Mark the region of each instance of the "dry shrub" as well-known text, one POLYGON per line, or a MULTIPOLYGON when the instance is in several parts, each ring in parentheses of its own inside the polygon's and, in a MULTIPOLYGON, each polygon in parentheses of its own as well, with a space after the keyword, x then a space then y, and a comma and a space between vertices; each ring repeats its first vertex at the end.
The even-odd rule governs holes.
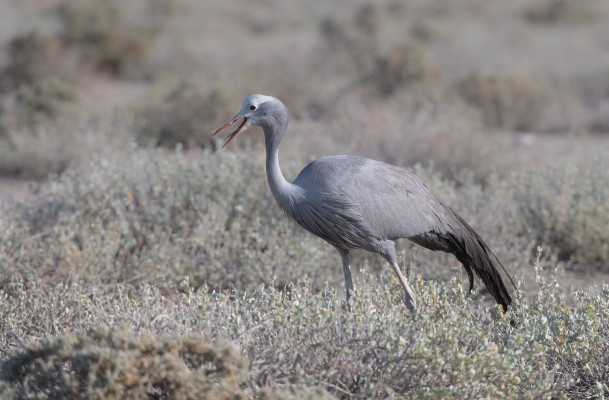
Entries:
POLYGON ((289 385, 285 386, 264 389, 259 396, 260 400, 332 400, 337 398, 331 395, 323 389, 318 387, 311 387, 303 385, 289 385))
POLYGON ((159 93, 148 96, 154 98, 138 110, 140 123, 139 124, 137 141, 140 145, 145 146, 174 148, 179 144, 185 148, 202 147, 215 147, 211 134, 220 115, 225 115, 225 110, 229 109, 232 104, 230 97, 224 92, 208 88, 206 84, 198 80, 185 80, 172 85, 167 89, 161 89, 159 93))
MULTIPOLYGON (((104 285, 72 281, 68 284, 48 284, 26 276, 22 280, 3 287, 0 313, 3 323, 0 339, 5 360, 14 360, 28 351, 23 343, 45 336, 85 329, 102 324, 116 330, 127 325, 138 332, 151 332, 162 337, 169 335, 177 339, 157 339, 151 347, 158 350, 158 358, 174 360, 183 369, 185 363, 193 377, 196 373, 190 363, 164 347, 166 343, 179 343, 194 332, 202 338, 198 343, 212 343, 211 338, 222 338, 235 343, 251 364, 241 387, 251 387, 253 393, 297 392, 300 397, 320 386, 337 398, 369 399, 393 397, 462 399, 469 398, 538 398, 552 396, 587 399, 607 395, 609 370, 609 287, 584 292, 560 287, 554 280, 544 281, 545 272, 536 267, 538 295, 526 299, 521 292, 515 298, 515 312, 506 316, 496 307, 478 307, 468 299, 460 281, 456 279, 441 283, 424 281, 416 272, 409 276, 420 306, 417 319, 413 321, 402 302, 402 290, 397 279, 365 275, 359 280, 352 313, 345 312, 343 294, 328 290, 317 293, 310 290, 310 282, 303 280, 293 285, 289 294, 269 288, 260 287, 252 292, 211 293, 207 288, 168 293, 145 285, 137 289, 123 284, 104 285), (510 327, 509 318, 517 319, 518 328, 510 327)), ((140 354, 152 368, 138 371, 152 378, 166 372, 154 369, 156 357, 139 350, 146 341, 135 338, 113 339, 120 343, 129 343, 130 349, 115 351, 102 336, 99 346, 91 346, 93 355, 110 351, 119 362, 122 355, 140 354)), ((3 391, 19 389, 7 381, 3 391)), ((47 370, 62 372, 61 366, 46 366, 47 370)), ((47 342, 57 343, 69 336, 47 342)))
MULTIPOLYGON (((59 14, 63 31, 60 36, 64 45, 75 47, 81 54, 82 58, 99 70, 119 77, 141 78, 146 75, 146 64, 151 46, 157 34, 157 26, 151 26, 129 17, 121 8, 120 2, 116 1, 72 0, 66 0, 59 9, 59 14)), ((140 16, 141 19, 146 20, 145 16, 140 16)))
POLYGON ((384 16, 380 8, 370 3, 365 3, 356 12, 354 21, 354 25, 366 35, 372 37, 376 35, 382 27, 384 21, 383 20, 384 16))
POLYGON ((591 163, 583 168, 572 167, 556 168, 518 174, 514 179, 514 201, 517 211, 520 215, 517 219, 524 235, 532 236, 541 244, 549 247, 563 260, 569 260, 585 268, 609 265, 609 244, 606 239, 609 228, 609 179, 607 174, 609 163, 600 159, 595 163, 591 163))
POLYGON ((47 339, 27 346, 23 351, 12 355, 0 365, 0 379, 9 384, 2 389, 4 398, 39 398, 136 399, 242 399, 238 386, 244 380, 245 362, 238 354, 234 347, 224 342, 209 343, 205 338, 193 335, 181 338, 156 338, 152 336, 137 337, 130 331, 120 331, 99 328, 80 333, 47 339))
POLYGON ((320 32, 327 50, 324 54, 323 64, 328 64, 341 73, 342 76, 346 76, 357 85, 368 79, 370 74, 374 71, 376 58, 378 53, 376 38, 368 33, 365 29, 356 29, 337 20, 331 17, 322 20, 320 24, 320 32))
POLYGON ((66 107, 68 103, 74 101, 77 97, 76 87, 69 82, 52 77, 43 79, 37 80, 31 84, 19 86, 15 93, 15 109, 13 110, 17 123, 30 124, 43 121, 57 117, 66 107))
POLYGON ((517 72, 502 74, 487 74, 475 73, 463 79, 457 86, 457 91, 466 102, 479 109, 486 124, 491 127, 520 130, 530 130, 534 128, 544 109, 544 102, 547 96, 545 88, 526 74, 517 72))
POLYGON ((545 23, 552 24, 556 23, 579 24, 584 24, 589 23, 598 17, 597 0, 546 0, 545 2, 539 3, 535 3, 528 8, 524 14, 526 19, 535 23, 545 23))
POLYGON ((9 63, 0 74, 0 87, 6 94, 3 100, 4 115, 3 119, 6 125, 10 127, 18 125, 32 125, 49 121, 60 115, 67 105, 76 99, 77 85, 72 77, 75 69, 70 56, 65 54, 58 40, 52 36, 35 31, 13 38, 8 47, 9 63))
POLYGON ((385 23, 386 14, 377 6, 370 4, 364 4, 356 11, 353 25, 348 25, 331 18, 323 20, 321 26, 321 33, 330 49, 328 56, 341 64, 340 74, 353 74, 351 82, 339 92, 338 97, 359 86, 372 83, 383 95, 391 95, 400 89, 406 87, 412 90, 425 89, 423 93, 428 93, 431 89, 435 89, 441 78, 441 71, 431 59, 422 43, 415 39, 407 39, 389 51, 387 55, 383 54, 383 46, 379 34, 385 23))
POLYGON ((429 19, 422 19, 415 22, 411 30, 411 33, 414 38, 423 42, 430 42, 443 41, 448 39, 449 37, 448 33, 444 30, 437 24, 433 22, 429 19))
POLYGON ((382 57, 378 58, 377 84, 381 93, 387 95, 391 94, 401 87, 410 87, 414 86, 425 87, 429 87, 437 84, 441 77, 440 71, 431 60, 426 51, 423 45, 415 41, 406 41, 393 50, 388 57, 382 57))
POLYGON ((106 152, 128 147, 133 138, 127 127, 130 123, 121 119, 106 118, 102 121, 67 119, 60 118, 56 121, 45 121, 39 125, 29 124, 20 126, 8 125, 4 134, 0 138, 0 174, 32 179, 44 179, 64 171, 70 166, 78 165, 84 161, 89 161, 91 154, 102 154, 106 152))
POLYGON ((609 132, 609 98, 597 108, 591 117, 587 125, 587 128, 590 132, 608 134, 609 132))
MULTIPOLYGON (((146 149, 120 155, 97 157, 88 165, 67 171, 40 192, 42 201, 25 207, 22 212, 31 234, 40 235, 38 240, 24 244, 19 250, 21 266, 42 275, 52 280, 76 276, 93 278, 106 282, 149 282, 163 286, 175 284, 188 277, 195 286, 205 284, 214 289, 251 289, 262 283, 282 285, 306 273, 310 274, 320 288, 329 275, 323 269, 333 265, 334 276, 341 276, 340 259, 335 251, 288 220, 274 203, 264 176, 264 162, 262 158, 244 154, 199 152, 175 153, 146 149), (289 265, 291 259, 301 260, 300 268, 292 269, 289 265)), ((16 266, 6 271, 7 275, 20 274, 16 266)))
POLYGON ((67 80, 74 69, 69 60, 63 52, 59 40, 53 36, 36 31, 33 31, 26 34, 13 38, 8 46, 9 65, 0 73, 0 83, 4 90, 12 90, 24 85, 29 85, 38 81, 49 79, 67 80))

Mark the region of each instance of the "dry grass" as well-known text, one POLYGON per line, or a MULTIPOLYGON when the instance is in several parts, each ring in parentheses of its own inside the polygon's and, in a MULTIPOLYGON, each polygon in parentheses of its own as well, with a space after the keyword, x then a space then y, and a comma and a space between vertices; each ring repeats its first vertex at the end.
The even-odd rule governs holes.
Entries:
MULTIPOLYGON (((64 1, 58 11, 63 31, 59 35, 64 45, 76 47, 78 52, 84 60, 100 71, 121 77, 142 78, 146 75, 145 67, 150 48, 157 33, 153 26, 144 25, 140 20, 145 20, 144 16, 136 19, 121 10, 118 2, 114 1, 101 2, 89 1, 64 1)), ((160 26, 157 21, 156 26, 160 26)))
POLYGON ((598 17, 598 1, 594 0, 577 1, 577 0, 547 0, 541 3, 531 6, 525 13, 525 17, 530 21, 536 23, 546 23, 550 24, 563 23, 576 25, 589 23, 598 17))
POLYGON ((118 399, 124 398, 143 399, 151 398, 210 399, 240 399, 239 386, 245 371, 245 363, 239 356, 233 346, 223 342, 209 343, 203 337, 191 336, 180 338, 135 337, 130 331, 112 331, 107 328, 96 328, 88 331, 35 343, 4 362, 0 367, 0 379, 10 384, 10 388, 4 387, 3 398, 38 398, 42 397, 59 398, 118 399))
POLYGON ((212 388, 229 396, 238 396, 237 384, 249 390, 248 397, 300 392, 298 396, 327 395, 318 389, 301 386, 319 386, 337 397, 382 398, 391 395, 400 398, 532 398, 563 395, 578 398, 607 394, 607 309, 609 294, 606 287, 596 292, 577 292, 567 308, 565 291, 550 281, 539 280, 540 295, 528 301, 520 296, 515 312, 519 328, 513 329, 499 310, 474 307, 454 280, 441 285, 421 280, 417 274, 411 277, 422 306, 419 317, 413 322, 401 303, 398 282, 370 279, 359 287, 353 313, 344 312, 342 297, 331 291, 313 294, 304 280, 293 287, 289 295, 265 287, 246 294, 194 291, 186 286, 171 299, 148 285, 135 289, 119 285, 44 285, 30 278, 4 287, 2 313, 6 333, 0 338, 3 351, 10 354, 3 366, 1 393, 73 393, 74 387, 97 387, 104 393, 119 395, 121 386, 132 381, 129 393, 155 394, 200 387, 210 390, 209 381, 226 382, 212 388), (244 376, 241 372, 243 362, 229 347, 205 345, 218 340, 235 342, 249 366, 244 376), (60 337, 29 344, 24 352, 21 340, 28 340, 50 330, 60 337), (69 332, 102 323, 108 328, 74 335, 69 332), (172 368, 138 368, 134 375, 132 368, 149 363, 172 368), (76 380, 70 372, 87 371, 86 378, 76 380), (64 365, 37 363, 37 360, 68 361, 64 365), (107 333, 120 329, 136 329, 135 334, 107 333), (198 364, 211 358, 211 363, 198 364), (141 386, 146 382, 159 384, 141 386))
POLYGON ((540 83, 525 74, 516 72, 505 74, 493 75, 473 74, 458 83, 457 91, 468 103, 479 109, 486 124, 491 127, 520 131, 531 131, 540 118, 545 106, 547 95, 540 83))
POLYGON ((534 6, 524 2, 393 2, 270 2, 171 0, 108 1, 7 2, 0 14, 0 63, 2 94, 0 113, 0 173, 41 179, 29 199, 0 206, 0 397, 167 398, 175 397, 246 398, 600 398, 608 396, 609 290, 589 281, 609 268, 606 139, 576 135, 581 131, 606 132, 609 98, 604 57, 608 13, 604 2, 547 1, 534 6), (294 112, 280 157, 287 176, 292 178, 310 160, 327 154, 356 153, 414 169, 427 185, 477 229, 527 293, 516 292, 513 312, 504 317, 479 287, 467 297, 463 269, 453 256, 413 248, 405 240, 400 245, 400 264, 407 270, 422 308, 414 321, 401 303, 400 287, 380 258, 361 251, 353 260, 357 292, 353 313, 345 313, 343 276, 337 251, 290 222, 273 202, 265 180, 260 131, 252 130, 227 151, 215 152, 210 132, 236 112, 242 98, 252 93, 274 94, 294 112), (575 290, 561 283, 563 269, 585 276, 585 290, 575 290), (131 95, 134 87, 146 100, 131 95))
POLYGON ((149 96, 146 104, 139 107, 138 113, 140 122, 139 133, 137 139, 138 145, 149 146, 175 148, 178 144, 187 149, 195 147, 214 147, 214 141, 210 135, 209 128, 226 113, 230 106, 229 96, 225 93, 211 88, 200 80, 192 79, 163 85, 149 96))

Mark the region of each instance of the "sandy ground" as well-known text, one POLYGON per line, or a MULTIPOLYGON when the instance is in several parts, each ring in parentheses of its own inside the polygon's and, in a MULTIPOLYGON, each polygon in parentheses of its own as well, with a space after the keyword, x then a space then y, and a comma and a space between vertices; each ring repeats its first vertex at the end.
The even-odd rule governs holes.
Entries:
POLYGON ((25 201, 34 200, 35 196, 30 187, 31 183, 30 181, 5 177, 0 177, 0 203, 6 204, 15 201, 25 201))

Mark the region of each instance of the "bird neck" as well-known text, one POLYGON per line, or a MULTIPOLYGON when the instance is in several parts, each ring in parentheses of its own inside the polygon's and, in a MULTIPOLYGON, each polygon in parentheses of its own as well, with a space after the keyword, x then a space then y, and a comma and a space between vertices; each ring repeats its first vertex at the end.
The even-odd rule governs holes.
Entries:
POLYGON ((284 177, 279 164, 279 145, 286 128, 282 126, 278 132, 274 127, 264 127, 266 151, 266 169, 268 182, 272 193, 276 201, 283 210, 287 210, 289 206, 292 202, 297 189, 293 184, 287 181, 284 177))

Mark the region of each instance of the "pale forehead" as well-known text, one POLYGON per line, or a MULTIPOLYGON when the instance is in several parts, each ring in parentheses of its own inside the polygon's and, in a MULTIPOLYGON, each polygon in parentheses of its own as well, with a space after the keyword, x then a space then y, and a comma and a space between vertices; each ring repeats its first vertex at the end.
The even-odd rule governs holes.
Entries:
POLYGON ((274 100, 275 99, 271 96, 264 95, 260 94, 256 94, 246 98, 243 104, 248 105, 252 104, 257 105, 270 101, 274 100))

